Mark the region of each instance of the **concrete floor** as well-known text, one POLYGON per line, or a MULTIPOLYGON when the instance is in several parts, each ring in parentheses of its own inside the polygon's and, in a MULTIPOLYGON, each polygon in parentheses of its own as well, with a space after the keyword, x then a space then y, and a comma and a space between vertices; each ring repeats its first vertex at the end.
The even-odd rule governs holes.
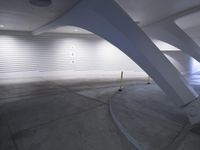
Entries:
POLYGON ((112 98, 112 109, 115 115, 130 136, 133 137, 133 143, 138 145, 138 149, 145 150, 163 150, 168 148, 188 123, 187 119, 184 113, 170 101, 160 89, 154 84, 149 85, 145 84, 138 85, 134 85, 128 86, 121 92, 116 93, 112 98))
MULTIPOLYGON (((145 80, 137 80, 125 81, 123 92, 117 92, 119 83, 115 81, 83 82, 70 82, 66 80, 59 80, 55 81, 37 82, 32 83, 20 84, 0 85, 0 150, 66 150, 64 149, 74 150, 134 150, 138 149, 143 150, 200 150, 200 136, 192 133, 188 129, 188 121, 183 112, 172 103, 169 100, 159 87, 155 84, 148 85, 145 80), (112 105, 112 110, 124 129, 135 143, 135 147, 131 141, 121 131, 115 123, 109 111, 109 105, 110 101, 112 105)), ((187 77, 196 90, 200 93, 200 76, 198 73, 187 77)))
POLYGON ((0 95, 1 106, 0 142, 0 150, 53 150, 57 149, 84 150, 109 150, 113 149, 117 150, 128 149, 126 150, 132 149, 132 146, 128 143, 126 139, 121 136, 119 131, 113 123, 108 110, 108 105, 98 100, 86 97, 76 93, 66 87, 62 87, 52 82, 46 82, 42 83, 37 83, 18 85, 9 85, 0 87, 1 94, 0 95))

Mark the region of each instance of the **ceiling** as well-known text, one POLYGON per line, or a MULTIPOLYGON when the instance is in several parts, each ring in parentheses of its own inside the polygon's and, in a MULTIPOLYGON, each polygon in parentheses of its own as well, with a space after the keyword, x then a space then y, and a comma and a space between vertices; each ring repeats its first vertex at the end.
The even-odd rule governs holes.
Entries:
POLYGON ((90 32, 81 28, 72 26, 61 26, 63 27, 59 27, 55 29, 50 30, 49 32, 52 33, 62 33, 77 34, 94 34, 90 32))
MULTIPOLYGON (((28 0, 0 0, 0 30, 5 30, 28 31, 32 31, 44 25, 58 17, 73 6, 78 0, 52 0, 52 4, 48 7, 37 7, 30 4, 28 0), (1 27, 2 24, 5 27, 1 27)), ((153 23, 181 12, 194 7, 200 5, 200 0, 115 0, 130 16, 133 20, 140 22, 140 26, 153 23)), ((179 21, 180 26, 183 25, 184 30, 193 37, 193 33, 200 35, 200 20, 199 22, 200 12, 199 15, 195 15, 186 18, 179 21)), ((72 33, 78 33, 87 34, 91 32, 89 32, 78 28, 70 27, 61 27, 51 32, 72 33)), ((197 35, 194 36, 197 37, 197 35)))
POLYGON ((192 13, 184 16, 180 18, 176 19, 175 23, 180 27, 183 29, 187 29, 186 30, 191 28, 196 27, 200 25, 200 10, 196 12, 194 12, 192 13))
POLYGON ((27 31, 31 31, 39 27, 44 25, 53 20, 64 13, 66 11, 72 7, 78 0, 52 0, 52 4, 48 7, 40 7, 34 6, 29 3, 29 0, 0 0, 0 24, 5 26, 3 27, 5 28, 1 28, 1 30, 6 30, 27 31))
POLYGON ((150 24, 157 21, 162 19, 176 14, 185 10, 189 9, 198 5, 200 5, 200 0, 114 0, 117 1, 124 9, 135 21, 139 21, 141 25, 145 25, 150 24))

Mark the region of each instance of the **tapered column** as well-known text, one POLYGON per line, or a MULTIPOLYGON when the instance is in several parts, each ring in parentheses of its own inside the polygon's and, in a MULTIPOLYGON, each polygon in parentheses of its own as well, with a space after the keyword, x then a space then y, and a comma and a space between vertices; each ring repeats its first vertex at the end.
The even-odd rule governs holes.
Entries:
POLYGON ((84 29, 88 30, 96 34, 105 39, 117 47, 121 50, 137 63, 140 67, 150 75, 153 79, 164 91, 170 98, 169 99, 176 103, 179 106, 185 109, 192 124, 200 123, 200 110, 193 107, 191 104, 195 103, 200 104, 199 102, 197 93, 188 85, 184 79, 163 54, 137 25, 118 5, 114 0, 81 0, 74 8, 67 12, 61 17, 47 25, 35 31, 34 30, 34 34, 39 34, 49 30, 60 26, 69 25, 80 27, 84 29), (192 106, 192 110, 190 109, 192 106))

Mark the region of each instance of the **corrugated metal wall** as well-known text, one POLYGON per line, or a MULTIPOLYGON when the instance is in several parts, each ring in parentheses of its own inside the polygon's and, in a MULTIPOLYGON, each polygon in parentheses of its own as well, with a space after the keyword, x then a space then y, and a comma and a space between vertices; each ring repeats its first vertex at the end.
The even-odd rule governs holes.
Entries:
MULTIPOLYGON (((10 77, 25 76, 38 76, 54 72, 54 73, 62 71, 72 71, 70 70, 79 71, 121 71, 131 71, 137 74, 144 73, 141 68, 137 65, 123 53, 118 49, 104 40, 94 35, 73 35, 55 34, 39 36, 33 36, 26 32, 0 32, 0 78, 10 77)), ((190 57, 180 51, 170 51, 164 52, 168 58, 175 66, 180 72, 187 73, 191 71, 191 65, 194 64, 190 57)), ((196 62, 195 65, 199 65, 196 62)))
POLYGON ((70 35, 66 36, 62 35, 58 35, 32 36, 28 34, 10 34, 0 34, 0 74, 4 73, 37 71, 40 72, 61 71, 74 70, 78 71, 101 70, 111 71, 122 70, 132 70, 137 72, 142 70, 130 59, 118 49, 107 42, 93 35, 70 35))

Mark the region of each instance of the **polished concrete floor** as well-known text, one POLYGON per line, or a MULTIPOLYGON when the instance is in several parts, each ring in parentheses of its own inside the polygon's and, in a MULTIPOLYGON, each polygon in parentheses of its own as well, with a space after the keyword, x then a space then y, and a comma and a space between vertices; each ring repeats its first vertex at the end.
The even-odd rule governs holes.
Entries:
MULTIPOLYGON (((138 149, 145 150, 200 150, 200 136, 187 130, 188 122, 183 112, 172 103, 155 83, 148 85, 145 80, 133 80, 125 81, 123 91, 118 93, 119 83, 115 81, 85 82, 77 82, 75 83, 64 80, 51 81, 4 85, 0 85, 0 150, 67 150, 134 150, 138 149), (132 143, 116 124, 109 112, 109 104, 112 103, 112 109, 118 120, 129 135, 134 141, 136 145, 132 143)), ((200 94, 200 75, 198 73, 186 77, 200 94)))

